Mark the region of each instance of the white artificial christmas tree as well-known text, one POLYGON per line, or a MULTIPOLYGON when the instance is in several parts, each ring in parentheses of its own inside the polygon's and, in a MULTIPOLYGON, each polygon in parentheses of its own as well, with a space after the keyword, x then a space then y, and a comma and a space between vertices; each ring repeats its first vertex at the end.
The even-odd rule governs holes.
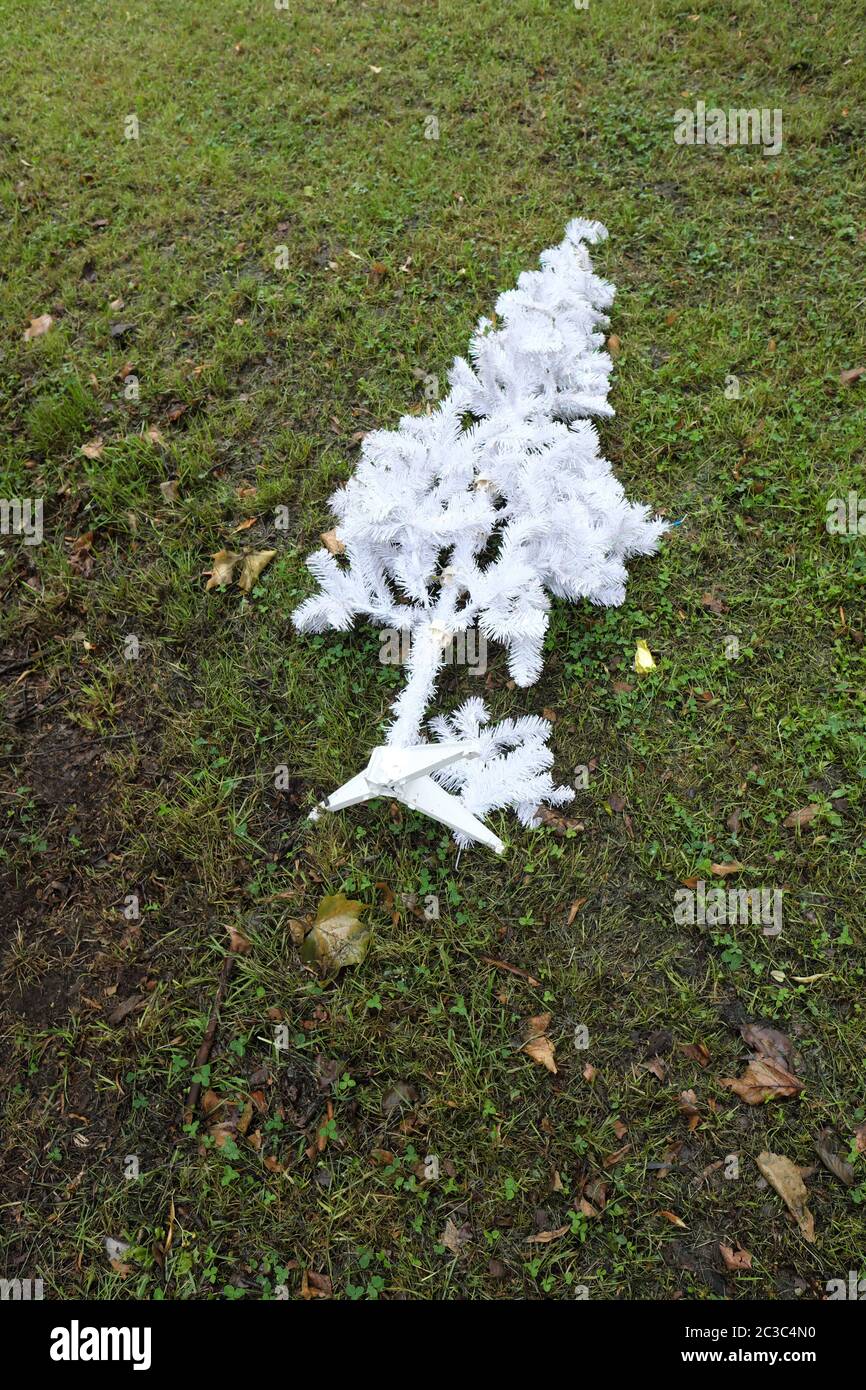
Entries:
POLYGON ((322 804, 332 810, 378 795, 396 796, 451 826, 459 843, 478 840, 500 851, 503 844, 479 821, 491 810, 513 808, 524 825, 535 825, 538 806, 565 804, 574 792, 551 781, 550 723, 530 715, 490 727, 483 702, 472 698, 450 717, 432 721, 431 732, 440 743, 416 749, 447 650, 456 635, 475 627, 507 649, 509 671, 517 686, 531 686, 540 675, 551 596, 608 606, 623 603, 628 556, 653 552, 665 527, 644 505, 628 502, 601 450, 591 417, 613 415, 607 396, 612 362, 603 348, 614 287, 594 274, 587 247, 608 235, 600 223, 574 219, 561 244, 542 252, 539 271, 525 272, 496 302, 496 324, 482 317, 470 345, 471 363, 458 357, 449 374, 450 392, 429 415, 403 417, 397 430, 368 433, 355 474, 330 499, 343 556, 319 549, 307 562, 321 589, 293 613, 301 631, 348 630, 358 616, 411 635, 407 682, 395 702, 385 747, 374 750, 369 767, 322 804))

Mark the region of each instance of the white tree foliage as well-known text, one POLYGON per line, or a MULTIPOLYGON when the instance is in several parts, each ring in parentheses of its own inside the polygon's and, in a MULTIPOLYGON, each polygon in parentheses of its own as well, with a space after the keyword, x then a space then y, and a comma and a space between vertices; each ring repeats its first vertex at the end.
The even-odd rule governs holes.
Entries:
MULTIPOLYGON (((358 616, 411 634, 407 682, 394 704, 387 742, 399 746, 416 744, 453 636, 474 626, 507 649, 509 674, 521 688, 535 683, 541 671, 551 596, 607 606, 624 602, 628 557, 654 552, 666 526, 643 505, 629 502, 601 451, 592 417, 613 415, 607 396, 612 363, 603 346, 614 287, 594 273, 587 246, 606 238, 606 228, 596 222, 574 219, 560 244, 541 253, 539 271, 526 272, 496 301, 496 323, 482 317, 470 345, 470 361, 457 357, 449 374, 450 391, 429 415, 403 417, 397 429, 367 434, 355 474, 329 499, 345 556, 318 550, 306 562, 320 586, 292 615, 299 631, 348 630, 358 616)), ((432 722, 436 738, 480 738, 483 757, 435 774, 479 816, 510 806, 528 826, 540 804, 563 804, 574 796, 570 788, 556 787, 550 777, 549 722, 530 716, 489 727, 484 703, 474 698, 449 718, 432 722)))

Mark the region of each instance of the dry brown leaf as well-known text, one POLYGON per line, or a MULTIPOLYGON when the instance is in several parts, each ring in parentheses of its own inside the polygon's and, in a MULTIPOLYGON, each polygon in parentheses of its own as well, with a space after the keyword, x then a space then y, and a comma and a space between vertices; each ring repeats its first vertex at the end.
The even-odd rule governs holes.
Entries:
POLYGON ((237 580, 237 585, 244 593, 249 593, 265 568, 277 553, 275 550, 250 553, 244 556, 240 574, 237 580))
POLYGON ((816 1151, 827 1169, 847 1187, 853 1187, 858 1179, 854 1167, 836 1152, 834 1143, 835 1137, 832 1130, 826 1129, 820 1132, 815 1141, 816 1151))
POLYGON ((152 443, 160 447, 165 447, 165 440, 160 430, 156 427, 149 427, 145 433, 145 437, 152 443))
POLYGON ((711 864, 711 870, 714 875, 724 877, 738 873, 742 870, 743 865, 737 862, 730 862, 732 863, 711 864))
POLYGON ((757 1158, 756 1162, 762 1174, 783 1200, 794 1217, 805 1239, 811 1243, 815 1241, 814 1217, 807 1205, 808 1194, 799 1168, 787 1157, 764 1151, 757 1158))
POLYGON ((854 368, 842 370, 839 375, 839 380, 842 385, 851 385, 866 373, 866 367, 860 366, 854 368))
POLYGON ((688 1127, 690 1131, 696 1129, 700 1123, 701 1116, 697 1106, 697 1095, 692 1089, 681 1092, 679 1110, 688 1120, 688 1127))
POLYGON ((221 586, 231 584, 235 568, 242 558, 240 554, 222 548, 213 557, 213 567, 206 585, 206 591, 221 586))
POLYGON ((728 610, 722 599, 711 592, 705 592, 701 598, 701 605, 718 616, 722 615, 728 610))
POLYGON ((607 340, 607 348, 610 355, 614 358, 618 356, 621 350, 621 341, 618 335, 612 333, 607 340))
POLYGON ((256 524, 257 519, 256 517, 252 517, 246 519, 240 523, 232 530, 231 534, 236 534, 247 530, 256 524))
POLYGON ((720 1242, 719 1247, 726 1269, 731 1272, 738 1272, 744 1270, 750 1270, 752 1266, 752 1256, 748 1251, 738 1246, 734 1248, 720 1242))
POLYGON ((681 1050, 685 1056, 687 1056, 698 1063, 702 1068, 708 1065, 710 1058, 709 1050, 706 1044, 702 1042, 692 1044, 681 1045, 681 1050))
POLYGON ((585 1080, 592 1082, 598 1073, 595 1066, 589 1062, 586 1062, 583 1068, 582 1074, 585 1080))
POLYGON ((554 1058, 555 1048, 546 1033, 551 1021, 551 1013, 546 1013, 529 1019, 525 1026, 526 1040, 522 1049, 537 1063, 553 1073, 558 1073, 554 1058))
POLYGON ((782 823, 785 828, 793 828, 798 829, 809 825, 821 809, 820 804, 813 803, 796 810, 789 814, 782 823))
POLYGON ((248 954, 252 948, 252 944, 242 930, 234 924, 227 926, 229 934, 229 951, 240 954, 248 954))
POLYGON ((569 831, 581 831, 585 828, 583 823, 565 816, 554 809, 544 805, 539 805, 534 812, 535 818, 559 835, 564 835, 569 831))
POLYGON ((759 1056, 750 1059, 741 1078, 721 1078, 719 1084, 735 1092, 749 1105, 763 1104, 770 1100, 792 1097, 804 1089, 804 1084, 786 1068, 769 1057, 759 1056))
POLYGON ((660 1081, 664 1080, 666 1072, 666 1067, 662 1058, 658 1056, 654 1056, 648 1062, 641 1064, 642 1068, 649 1071, 660 1081))
POLYGON ((570 1227, 566 1225, 555 1229, 539 1232, 531 1236, 526 1238, 526 1243, 537 1244, 546 1244, 560 1238, 568 1232, 570 1227))
POLYGON ((104 449, 104 442, 102 437, 97 437, 80 447, 80 452, 89 459, 94 460, 99 459, 104 449))
POLYGON ((794 1048, 792 1042, 784 1033, 770 1026, 756 1023, 748 1023, 740 1026, 740 1033, 746 1043, 759 1056, 766 1057, 785 1068, 792 1068, 794 1064, 794 1048))
POLYGON ((456 1256, 460 1254, 462 1247, 471 1240, 471 1228, 465 1224, 459 1228, 450 1216, 446 1221, 444 1230, 439 1242, 456 1256))
POLYGON ((857 1153, 866 1153, 866 1121, 864 1121, 855 1128, 854 1133, 855 1145, 857 1153))
POLYGON ((179 494, 179 480, 175 478, 163 481, 159 486, 160 493, 166 502, 171 503, 177 501, 179 494))
POLYGON ((616 1151, 612 1153, 605 1155, 602 1160, 602 1167, 609 1168, 615 1166, 630 1152, 632 1147, 630 1144, 626 1144, 616 1151))
POLYGON ((47 333, 52 327, 54 323, 54 318, 49 314, 44 314, 30 320, 29 326, 24 331, 23 338, 25 342, 30 341, 47 333))
POLYGON ((577 914, 588 900, 586 897, 576 899, 571 905, 566 925, 568 926, 572 925, 577 914))
POLYGON ((663 1209, 658 1213, 673 1225, 682 1229, 687 1229, 686 1223, 673 1211, 663 1209))
POLYGON ((319 539, 326 550, 330 551, 332 555, 345 555, 346 551, 346 547, 336 533, 336 531, 322 531, 319 539))

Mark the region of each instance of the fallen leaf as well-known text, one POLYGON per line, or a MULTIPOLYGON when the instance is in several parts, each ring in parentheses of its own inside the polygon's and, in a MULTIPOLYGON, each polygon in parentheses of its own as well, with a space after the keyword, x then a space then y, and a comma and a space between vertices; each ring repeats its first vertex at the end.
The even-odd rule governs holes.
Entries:
POLYGON ((597 1069, 592 1063, 586 1062, 583 1068, 582 1073, 584 1079, 591 1083, 595 1078, 597 1074, 597 1069))
POLYGON ((117 1025, 134 1012, 141 1008, 146 1003, 147 995, 134 994, 117 1005, 108 1017, 108 1022, 113 1025, 117 1025))
POLYGON ((48 332, 52 327, 55 320, 50 314, 45 314, 31 319, 28 328, 24 330, 23 337, 24 341, 30 341, 48 332))
POLYGON ((586 897, 577 899, 571 904, 566 925, 569 926, 573 923, 577 914, 588 900, 586 897))
POLYGON ((745 1043, 760 1056, 767 1057, 782 1067, 791 1068, 794 1064, 794 1047, 787 1035, 771 1026, 754 1023, 747 1023, 740 1026, 740 1033, 745 1043))
POLYGON ((732 834, 737 835, 741 827, 742 813, 739 807, 734 809, 727 818, 725 823, 727 828, 732 834))
POLYGON ((231 534, 236 534, 247 530, 256 524, 257 519, 256 517, 252 517, 246 519, 233 528, 231 534))
POLYGON ((825 1167, 847 1187, 853 1187, 856 1182, 856 1174, 853 1166, 840 1156, 831 1145, 834 1138, 832 1130, 824 1129, 817 1137, 815 1141, 815 1148, 825 1167))
POLYGON ((80 447, 80 452, 89 459, 94 460, 99 459, 104 449, 104 442, 101 437, 97 437, 80 447))
POLYGON ((165 501, 172 503, 178 499, 179 491, 179 479, 168 479, 159 484, 159 490, 165 501))
POLYGON ((340 893, 322 899, 318 907, 316 919, 304 939, 301 949, 301 957, 305 962, 316 965, 324 973, 338 971, 347 965, 360 963, 366 955, 371 935, 369 927, 359 920, 366 907, 361 902, 349 900, 340 893))
POLYGON ((94 531, 88 531, 73 541, 69 560, 70 568, 74 574, 84 578, 91 577, 94 566, 94 558, 91 552, 94 538, 94 531))
POLYGON ((240 575, 237 581, 238 588, 246 593, 250 592, 264 569, 277 554, 275 550, 250 553, 244 556, 240 575))
POLYGON ((243 931, 237 925, 232 924, 227 927, 229 935, 229 950, 234 953, 241 954, 248 954, 252 948, 252 944, 243 931))
POLYGON ((744 866, 737 862, 731 862, 729 863, 711 863, 711 872, 715 875, 721 877, 726 877, 741 872, 744 866))
POLYGON ((719 1247, 726 1269, 731 1272, 738 1272, 744 1270, 750 1270, 752 1266, 752 1256, 748 1251, 738 1246, 736 1249, 721 1242, 719 1247))
POLYGON ((383 262, 376 261, 371 264, 368 275, 368 283, 373 287, 378 287, 386 277, 388 272, 387 267, 383 262))
POLYGON ((455 1222, 449 1216, 446 1220, 444 1231, 440 1239, 441 1244, 456 1256, 460 1254, 462 1247, 471 1240, 471 1228, 466 1224, 458 1228, 455 1222))
POLYGON ((642 639, 637 641, 634 659, 634 670, 640 677, 655 669, 656 665, 655 659, 652 655, 646 642, 642 639))
POLYGON ((665 1064, 662 1058, 656 1055, 651 1058, 648 1062, 641 1064, 642 1068, 648 1070, 660 1081, 664 1080, 666 1072, 665 1064))
POLYGON ((805 1239, 811 1243, 815 1241, 814 1217, 807 1205, 808 1194, 799 1168, 787 1157, 764 1151, 757 1158, 756 1162, 762 1174, 780 1196, 794 1217, 805 1239))
POLYGON ((702 1068, 708 1065, 710 1058, 709 1050, 705 1043, 700 1042, 695 1044, 691 1044, 681 1045, 681 1051, 687 1056, 698 1063, 702 1068))
POLYGON ((542 1231, 526 1238, 526 1243, 537 1244, 546 1244, 560 1238, 570 1230, 570 1226, 567 1225, 551 1230, 542 1231))
POLYGON ((607 340, 607 347, 608 351, 613 358, 617 357, 621 350, 621 341, 618 335, 612 333, 607 340))
POLYGON ((213 567, 206 585, 206 591, 231 583, 235 568, 242 558, 240 554, 223 549, 213 556, 213 567))
POLYGON ((332 530, 321 533, 320 538, 327 550, 333 555, 340 555, 345 553, 345 545, 337 534, 336 530, 332 530))
POLYGON ((804 1083, 784 1067, 765 1055, 750 1059, 741 1078, 721 1078, 719 1084, 733 1091, 749 1105, 763 1104, 770 1100, 792 1097, 804 1089, 804 1083))
POLYGON ((725 613, 727 609, 722 599, 718 597, 711 592, 707 592, 702 595, 701 604, 710 611, 719 616, 725 613))
POLYGON ((696 1129, 700 1123, 701 1116, 697 1106, 697 1095, 692 1089, 681 1092, 679 1110, 688 1120, 688 1127, 690 1131, 696 1129))
POLYGON ((585 828, 583 823, 564 815, 552 808, 544 805, 539 805, 534 812, 534 817, 544 825, 551 829, 560 836, 564 835, 569 831, 581 831, 585 828))
POLYGON ((165 440, 160 430, 155 427, 149 427, 145 433, 145 437, 152 443, 160 447, 165 447, 165 440))
POLYGON ((544 1067, 553 1074, 558 1073, 554 1058, 555 1048, 546 1034, 551 1021, 551 1013, 546 1013, 529 1019, 525 1025, 526 1039, 522 1048, 535 1062, 544 1067))
POLYGON ((813 803, 803 807, 789 814, 782 823, 785 828, 793 828, 798 829, 809 825, 821 809, 820 804, 813 803))
POLYGON ((302 1272, 301 1295, 306 1300, 324 1297, 329 1298, 332 1294, 332 1283, 329 1277, 310 1270, 302 1272))
POLYGON ((663 1209, 658 1213, 673 1225, 682 1229, 687 1229, 686 1223, 673 1211, 663 1209))
POLYGON ((634 688, 633 683, 618 680, 612 682, 612 689, 615 694, 626 694, 631 692, 634 688))
POLYGON ((854 368, 842 370, 839 375, 839 380, 842 385, 852 385, 861 377, 866 373, 866 367, 859 366, 854 368))

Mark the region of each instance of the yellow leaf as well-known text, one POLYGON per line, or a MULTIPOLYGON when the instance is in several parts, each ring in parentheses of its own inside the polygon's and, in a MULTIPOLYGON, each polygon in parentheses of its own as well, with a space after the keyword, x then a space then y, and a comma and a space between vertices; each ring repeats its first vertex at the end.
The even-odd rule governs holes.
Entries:
POLYGON ((246 593, 250 592, 264 569, 277 553, 275 550, 254 552, 244 556, 240 574, 237 583, 239 588, 246 593))
POLYGON ((206 586, 206 591, 231 583, 235 567, 242 558, 240 554, 223 549, 216 553, 213 557, 213 568, 206 586))
POLYGON ((370 929, 359 920, 365 908, 361 902, 349 900, 341 893, 323 898, 318 907, 316 919, 304 939, 301 951, 302 959, 310 964, 315 964, 324 972, 337 971, 350 964, 360 963, 366 954, 370 940, 370 929))
POLYGON ((655 669, 656 663, 648 647, 647 643, 643 640, 637 640, 634 662, 634 666, 635 672, 639 675, 644 675, 655 669))

